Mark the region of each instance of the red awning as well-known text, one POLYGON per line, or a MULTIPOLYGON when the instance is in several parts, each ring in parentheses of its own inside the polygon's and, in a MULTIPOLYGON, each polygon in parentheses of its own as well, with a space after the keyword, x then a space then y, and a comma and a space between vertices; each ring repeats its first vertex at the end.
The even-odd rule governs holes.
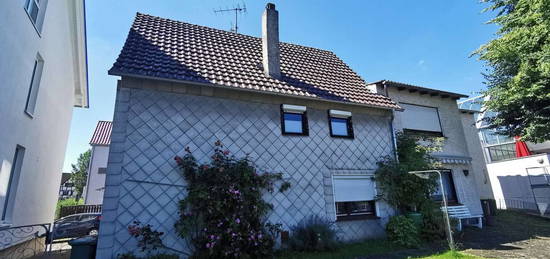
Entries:
POLYGON ((523 157, 531 155, 531 154, 525 142, 520 140, 520 138, 516 136, 515 139, 516 142, 515 143, 516 157, 523 157))

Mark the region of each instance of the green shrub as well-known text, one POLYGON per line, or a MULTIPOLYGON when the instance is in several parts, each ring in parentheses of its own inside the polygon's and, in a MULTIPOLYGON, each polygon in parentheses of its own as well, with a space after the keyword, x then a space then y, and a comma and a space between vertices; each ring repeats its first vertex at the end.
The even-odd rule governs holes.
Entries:
POLYGON ((419 231, 413 220, 402 215, 392 217, 386 226, 386 230, 388 237, 388 239, 398 245, 406 247, 417 247, 420 242, 419 239, 419 231))
POLYGON ((438 162, 430 155, 433 152, 440 150, 442 141, 440 138, 430 139, 423 139, 416 137, 412 137, 399 132, 397 135, 397 151, 398 157, 397 161, 394 157, 386 157, 377 163, 378 168, 375 174, 375 180, 379 189, 381 194, 379 198, 385 201, 390 205, 397 209, 402 213, 410 211, 416 211, 420 205, 429 199, 429 194, 435 192, 437 185, 437 176, 433 175, 428 179, 423 179, 408 173, 410 171, 426 170, 440 167, 438 162))
POLYGON ((322 251, 333 250, 337 247, 338 243, 336 232, 333 227, 333 223, 316 215, 312 215, 303 219, 295 226, 291 227, 291 235, 289 241, 289 245, 292 250, 299 251, 322 251))
POLYGON ((56 219, 59 218, 59 215, 61 207, 68 206, 83 205, 84 203, 83 199, 76 200, 75 198, 66 198, 68 199, 58 200, 56 207, 55 216, 56 219))
MULTIPOLYGON (((420 211, 423 216, 423 225, 420 231, 420 234, 422 238, 428 241, 440 240, 446 238, 446 226, 444 213, 441 209, 440 204, 429 201, 421 205, 420 211)), ((455 229, 458 223, 458 220, 454 218, 450 218, 450 224, 452 229, 455 229)))
POLYGON ((290 187, 289 183, 284 181, 281 173, 260 172, 248 158, 236 158, 230 155, 229 150, 225 150, 221 142, 217 140, 210 163, 200 164, 187 147, 185 156, 181 157, 177 156, 174 158, 187 184, 186 190, 187 194, 179 204, 179 219, 174 226, 178 235, 188 241, 193 250, 191 258, 251 258, 272 257, 275 241, 280 232, 280 224, 272 224, 266 221, 268 214, 274 206, 263 199, 265 192, 284 191, 290 187), (277 182, 282 182, 277 189, 277 182))

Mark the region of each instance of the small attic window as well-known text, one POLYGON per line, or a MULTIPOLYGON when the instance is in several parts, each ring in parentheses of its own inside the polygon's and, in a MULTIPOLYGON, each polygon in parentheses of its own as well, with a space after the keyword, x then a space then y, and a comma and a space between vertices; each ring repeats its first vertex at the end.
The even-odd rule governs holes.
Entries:
POLYGON ((351 121, 352 116, 351 112, 346 111, 332 110, 328 110, 329 119, 329 123, 330 133, 331 137, 350 138, 354 138, 353 128, 352 123, 352 119, 351 121))
POLYGON ((281 104, 281 127, 283 135, 302 135, 306 136, 309 135, 307 118, 306 107, 304 106, 291 105, 285 104, 281 104))

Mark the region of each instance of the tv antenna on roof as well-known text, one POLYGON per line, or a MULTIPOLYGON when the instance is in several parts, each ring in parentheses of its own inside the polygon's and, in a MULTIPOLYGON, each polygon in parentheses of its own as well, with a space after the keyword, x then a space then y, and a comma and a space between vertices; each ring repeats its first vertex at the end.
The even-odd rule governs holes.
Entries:
POLYGON ((235 21, 234 25, 232 24, 230 31, 237 33, 238 31, 238 18, 239 14, 247 13, 246 12, 246 7, 244 3, 243 2, 242 6, 238 4, 235 7, 231 8, 220 9, 214 10, 214 13, 217 13, 234 12, 235 16, 235 21))

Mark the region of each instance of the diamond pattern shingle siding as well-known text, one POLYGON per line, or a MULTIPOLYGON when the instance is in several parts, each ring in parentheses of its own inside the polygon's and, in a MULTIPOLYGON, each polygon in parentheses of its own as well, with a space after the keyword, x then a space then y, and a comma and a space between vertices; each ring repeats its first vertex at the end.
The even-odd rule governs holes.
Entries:
MULTIPOLYGON (((103 216, 98 247, 98 258, 109 258, 130 250, 136 250, 136 241, 129 236, 126 227, 135 219, 164 232, 163 241, 168 247, 184 251, 184 241, 177 237, 172 226, 177 218, 177 203, 185 194, 185 184, 173 160, 175 154, 183 155, 183 149, 188 145, 200 162, 205 162, 210 157, 214 142, 219 139, 239 158, 248 153, 261 170, 283 173, 293 186, 286 192, 265 195, 265 199, 274 205, 274 210, 269 217, 270 222, 281 223, 287 229, 305 217, 314 214, 333 219, 335 215, 331 176, 337 174, 355 174, 372 173, 381 157, 392 154, 392 143, 388 116, 365 113, 353 113, 355 139, 331 138, 327 123, 326 110, 308 109, 310 136, 281 136, 279 105, 239 101, 212 97, 187 95, 146 89, 120 88, 118 92, 103 208, 103 216)), ((380 220, 362 220, 336 223, 342 240, 353 240, 384 235, 384 224, 391 212, 383 202, 377 202, 380 220)))
POLYGON ((282 76, 278 80, 264 75, 262 67, 262 59, 261 38, 253 37, 161 18, 138 13, 132 26, 124 46, 116 62, 109 72, 114 75, 141 76, 187 81, 247 89, 282 94, 326 99, 336 101, 350 102, 382 108, 400 108, 387 97, 372 92, 366 88, 366 83, 352 70, 332 52, 288 43, 280 43, 282 76))

